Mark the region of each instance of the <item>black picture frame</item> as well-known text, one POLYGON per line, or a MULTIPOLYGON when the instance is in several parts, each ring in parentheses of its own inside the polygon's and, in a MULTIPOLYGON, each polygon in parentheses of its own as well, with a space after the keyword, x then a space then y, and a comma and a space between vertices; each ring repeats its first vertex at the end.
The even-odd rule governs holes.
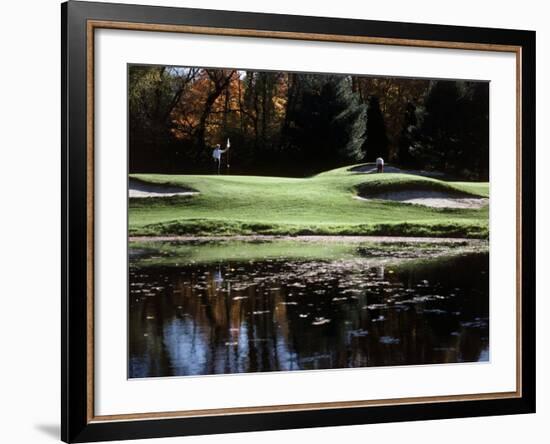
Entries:
POLYGON ((62 384, 61 439, 66 442, 82 442, 299 428, 528 413, 535 412, 535 77, 535 32, 511 30, 282 15, 70 1, 61 5, 62 39, 62 127, 62 246, 62 384), (521 151, 521 233, 521 328, 519 332, 521 352, 521 396, 511 398, 379 405, 362 407, 326 408, 315 410, 241 413, 222 415, 105 421, 95 421, 89 414, 89 376, 92 371, 88 358, 88 345, 92 332, 87 296, 89 289, 89 244, 88 221, 90 216, 87 147, 90 136, 87 131, 88 110, 87 105, 87 23, 91 20, 238 29, 339 36, 365 36, 384 39, 404 39, 415 41, 458 42, 491 45, 511 45, 521 48, 521 151))

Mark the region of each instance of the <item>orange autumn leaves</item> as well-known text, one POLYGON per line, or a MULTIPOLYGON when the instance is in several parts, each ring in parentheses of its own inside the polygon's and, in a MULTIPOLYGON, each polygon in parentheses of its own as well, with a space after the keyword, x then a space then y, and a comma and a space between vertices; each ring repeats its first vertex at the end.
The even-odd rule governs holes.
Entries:
POLYGON ((238 128, 240 132, 260 137, 278 130, 284 119, 287 104, 288 74, 284 73, 279 74, 221 69, 200 69, 193 80, 186 87, 171 114, 172 134, 178 139, 203 139, 206 146, 224 141, 230 128, 238 128))

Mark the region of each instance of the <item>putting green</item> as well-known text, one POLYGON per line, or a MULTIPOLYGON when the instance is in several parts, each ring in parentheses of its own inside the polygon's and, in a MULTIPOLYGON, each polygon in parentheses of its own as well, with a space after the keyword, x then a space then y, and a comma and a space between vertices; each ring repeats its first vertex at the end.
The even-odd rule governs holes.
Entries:
POLYGON ((489 183, 469 182, 450 182, 409 174, 365 174, 348 171, 353 165, 306 178, 293 178, 260 176, 135 174, 130 176, 146 183, 183 187, 199 191, 196 195, 129 199, 129 235, 192 235, 277 234, 386 235, 467 237, 484 238, 488 236, 488 206, 479 209, 435 208, 377 199, 365 201, 356 198, 358 194, 365 195, 397 190, 447 191, 450 196, 488 197, 489 183))

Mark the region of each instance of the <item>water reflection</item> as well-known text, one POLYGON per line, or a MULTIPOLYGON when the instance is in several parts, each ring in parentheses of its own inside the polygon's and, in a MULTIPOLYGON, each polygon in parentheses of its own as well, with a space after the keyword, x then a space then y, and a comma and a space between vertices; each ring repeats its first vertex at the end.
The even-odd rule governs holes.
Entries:
POLYGON ((129 377, 175 376, 395 365, 466 362, 488 360, 488 254, 469 254, 446 259, 372 266, 365 258, 327 261, 309 260, 269 260, 171 266, 130 267, 129 337, 129 377))

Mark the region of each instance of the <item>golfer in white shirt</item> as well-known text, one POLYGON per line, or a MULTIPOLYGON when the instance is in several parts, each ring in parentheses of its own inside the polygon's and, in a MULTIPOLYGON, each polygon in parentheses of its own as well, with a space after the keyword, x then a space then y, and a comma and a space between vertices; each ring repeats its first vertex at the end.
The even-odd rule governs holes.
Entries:
POLYGON ((226 152, 229 148, 229 147, 224 150, 222 149, 221 148, 220 144, 217 144, 214 149, 212 155, 215 162, 217 162, 217 173, 220 174, 221 159, 221 155, 226 152))

